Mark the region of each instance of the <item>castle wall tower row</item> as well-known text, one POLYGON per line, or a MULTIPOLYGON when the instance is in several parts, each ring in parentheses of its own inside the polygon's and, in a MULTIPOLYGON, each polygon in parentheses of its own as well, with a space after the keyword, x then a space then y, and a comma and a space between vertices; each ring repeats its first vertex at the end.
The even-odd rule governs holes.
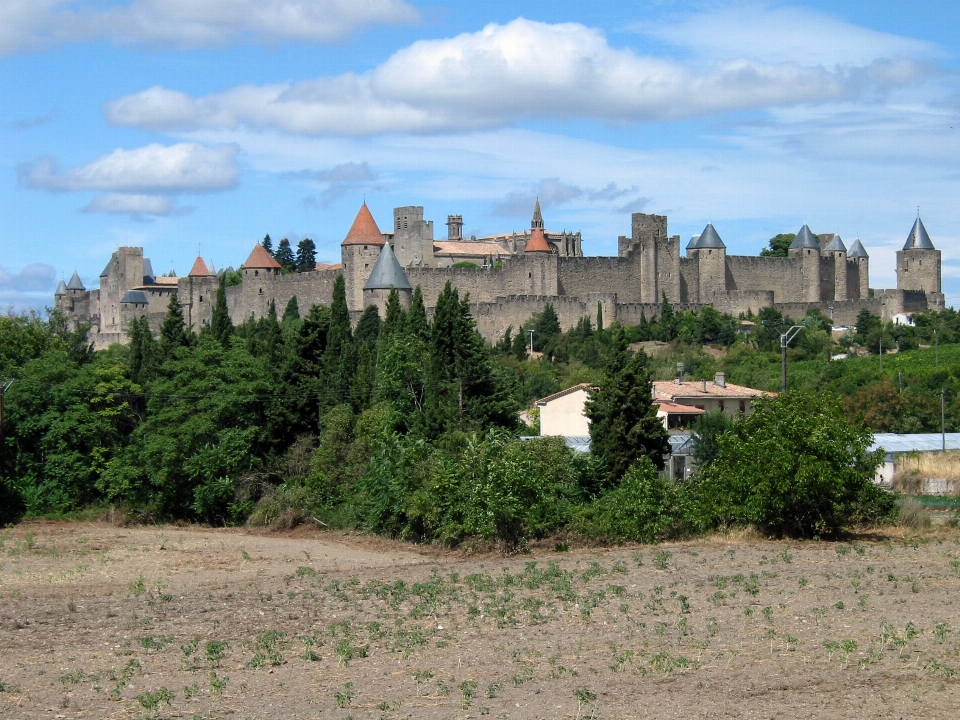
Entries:
MULTIPOLYGON (((549 302, 556 307, 565 328, 585 317, 595 320, 598 304, 606 320, 630 324, 657 315, 663 297, 679 309, 710 305, 731 315, 773 306, 790 315, 804 314, 810 307, 823 307, 838 323, 851 322, 863 308, 889 319, 895 313, 945 306, 940 290, 941 256, 918 217, 897 260, 897 290, 872 291, 869 287, 869 258, 859 239, 848 250, 837 234, 815 236, 804 223, 785 257, 731 256, 712 222, 680 252, 680 237, 669 235, 666 216, 634 213, 629 237, 620 237, 617 257, 583 257, 578 234, 546 232, 538 201, 528 231, 474 240, 462 239, 462 216, 448 216, 448 240, 433 240, 433 223, 423 219, 423 207, 409 206, 394 209, 391 232, 382 233, 365 202, 341 244, 341 265, 317 265, 316 270, 283 275, 280 264, 259 244, 241 267, 242 284, 226 288, 228 309, 235 324, 265 316, 273 302, 279 315, 294 296, 302 314, 313 304, 330 304, 337 276, 344 276, 349 311, 356 320, 369 304, 384 312, 391 288, 396 288, 407 306, 414 286, 420 286, 429 313, 447 281, 469 297, 483 332, 493 341, 511 325, 516 328, 549 302)), ((87 292, 77 274, 56 289, 55 304, 74 324, 91 324, 96 347, 125 341, 132 320, 145 316, 158 331, 173 292, 182 303, 187 324, 197 332, 210 321, 220 278, 200 257, 186 277, 156 277, 141 248, 122 247, 113 253, 100 279, 100 288, 87 292)))

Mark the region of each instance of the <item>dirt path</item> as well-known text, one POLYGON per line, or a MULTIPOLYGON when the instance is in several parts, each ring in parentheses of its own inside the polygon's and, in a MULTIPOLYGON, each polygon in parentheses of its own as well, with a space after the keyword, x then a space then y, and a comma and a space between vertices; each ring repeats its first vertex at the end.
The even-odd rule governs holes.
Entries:
POLYGON ((387 541, 306 530, 283 535, 176 527, 119 528, 108 525, 31 523, 0 532, 0 717, 5 718, 510 718, 957 718, 960 700, 960 534, 945 530, 917 538, 890 537, 841 544, 716 540, 668 545, 471 558, 387 541))

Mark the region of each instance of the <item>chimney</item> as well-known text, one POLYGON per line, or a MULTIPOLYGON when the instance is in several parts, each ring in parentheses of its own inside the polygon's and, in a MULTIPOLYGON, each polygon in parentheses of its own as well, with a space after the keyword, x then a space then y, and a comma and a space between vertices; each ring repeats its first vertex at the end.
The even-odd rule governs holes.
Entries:
POLYGON ((682 385, 682 377, 678 375, 675 379, 675 384, 679 386, 680 385, 682 385))
POLYGON ((724 388, 725 386, 725 373, 721 372, 716 372, 715 377, 714 384, 719 387, 724 388))
POLYGON ((701 380, 701 391, 705 393, 707 392, 707 382, 704 378, 704 380, 701 380))
POLYGON ((453 241, 457 241, 462 240, 462 236, 463 220, 462 215, 448 215, 447 225, 448 227, 448 240, 453 241))

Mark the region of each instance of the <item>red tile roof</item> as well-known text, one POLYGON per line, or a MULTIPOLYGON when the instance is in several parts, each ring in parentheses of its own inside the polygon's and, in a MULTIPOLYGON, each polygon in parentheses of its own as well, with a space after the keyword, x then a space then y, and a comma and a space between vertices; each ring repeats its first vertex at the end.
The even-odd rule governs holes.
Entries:
POLYGON ((526 245, 525 252, 542 252, 547 253, 551 252, 551 249, 545 238, 543 230, 539 228, 535 228, 531 233, 530 238, 526 245))
POLYGON ((341 244, 342 246, 353 245, 384 245, 384 238, 366 204, 363 203, 350 230, 341 244))
POLYGON ((707 380, 704 387, 704 381, 685 381, 681 384, 677 384, 675 380, 668 381, 656 381, 652 383, 656 394, 655 402, 659 402, 660 398, 676 402, 678 398, 739 398, 746 399, 761 396, 774 396, 776 394, 726 382, 724 386, 719 386, 712 380, 707 380))
POLYGON ((436 254, 451 255, 462 255, 469 256, 484 257, 489 256, 494 257, 510 254, 500 246, 494 243, 475 241, 438 241, 434 243, 434 251, 436 254))
POLYGON ((205 277, 211 274, 208 267, 200 255, 198 256, 195 261, 187 277, 205 277))
POLYGON ((331 264, 320 262, 315 263, 315 271, 334 271, 343 269, 343 263, 331 264))
POLYGON ((241 267, 243 269, 280 269, 282 266, 269 253, 262 245, 258 243, 254 247, 247 260, 241 267))

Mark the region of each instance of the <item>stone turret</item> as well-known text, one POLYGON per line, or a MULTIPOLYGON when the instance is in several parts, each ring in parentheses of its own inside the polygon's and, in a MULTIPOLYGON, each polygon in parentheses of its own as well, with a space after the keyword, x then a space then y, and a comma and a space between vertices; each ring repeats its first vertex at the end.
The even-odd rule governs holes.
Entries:
POLYGON ((801 282, 801 297, 803 302, 820 302, 820 245, 817 238, 805 223, 797 234, 795 239, 788 249, 788 256, 800 260, 801 282))
POLYGON ((902 250, 897 252, 897 289, 941 293, 941 252, 935 248, 918 214, 917 218, 902 250))
MULTIPOLYGON (((848 264, 852 264, 855 271, 855 277, 859 293, 856 297, 863 299, 869 297, 869 257, 864 247, 858 238, 856 239, 849 249, 848 256, 848 264)), ((853 294, 853 285, 848 279, 848 289, 853 294)))
POLYGON ((704 303, 714 303, 721 299, 726 292, 726 246, 712 224, 708 222, 704 229, 697 239, 694 250, 698 265, 699 281, 699 302, 704 303))
POLYGON ((351 227, 341 245, 341 252, 344 279, 346 286, 348 308, 352 311, 359 311, 364 309, 363 287, 370 276, 373 266, 379 258, 385 242, 384 237, 366 204, 363 203, 351 227))
MULTIPOLYGON (((403 267, 435 267, 434 250, 433 221, 424 221, 424 211, 422 206, 406 206, 393 209, 394 223, 392 243, 393 249, 398 261, 403 267)), ((462 233, 462 219, 458 227, 462 233)), ((454 230, 453 226, 447 226, 454 230)))
POLYGON ((847 279, 847 250, 839 234, 834 234, 833 239, 822 251, 823 255, 832 258, 834 265, 834 300, 845 300, 848 298, 847 279))
POLYGON ((543 221, 538 200, 537 199, 531 223, 531 232, 526 244, 524 254, 524 264, 528 277, 528 294, 536 296, 553 296, 558 294, 558 272, 557 257, 546 239, 543 229, 543 221))
POLYGON ((412 295, 412 287, 403 269, 399 263, 389 243, 385 243, 369 277, 363 288, 363 306, 375 305, 379 310, 381 317, 385 317, 387 302, 391 289, 397 289, 402 307, 408 310, 410 306, 412 295))

